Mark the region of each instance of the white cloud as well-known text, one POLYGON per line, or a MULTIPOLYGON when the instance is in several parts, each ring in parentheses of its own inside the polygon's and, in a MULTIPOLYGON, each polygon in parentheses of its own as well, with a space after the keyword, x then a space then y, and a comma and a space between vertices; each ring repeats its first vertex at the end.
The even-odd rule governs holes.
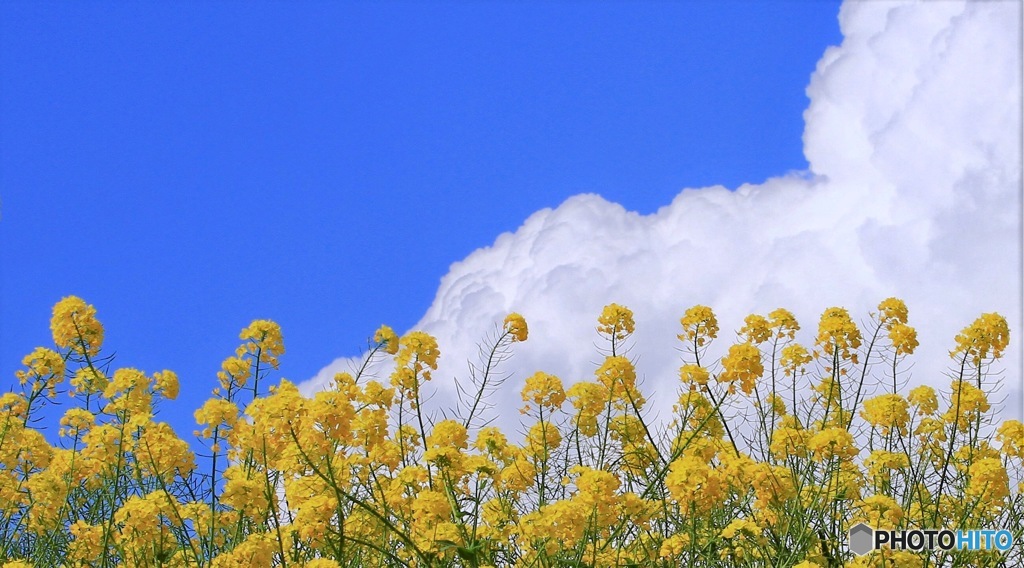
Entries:
MULTIPOLYGON (((634 350, 647 392, 658 408, 667 409, 674 398, 680 356, 676 338, 681 314, 698 302, 714 307, 723 329, 717 348, 724 349, 746 314, 787 307, 802 321, 806 343, 824 307, 841 305, 863 322, 880 300, 894 295, 905 299, 921 342, 912 371, 912 382, 943 386, 954 335, 983 312, 998 311, 1009 318, 1014 342, 1004 362, 1008 414, 1020 415, 1021 375, 1020 277, 1021 121, 1020 3, 1015 2, 902 4, 867 2, 843 4, 840 15, 844 44, 826 50, 810 82, 804 144, 811 170, 729 190, 721 187, 687 189, 653 215, 640 215, 594 195, 577 195, 556 208, 536 212, 514 233, 501 234, 493 244, 454 264, 443 279, 433 304, 415 327, 438 336, 443 362, 434 379, 441 407, 452 401, 452 377, 466 377, 466 360, 475 360, 477 346, 510 310, 522 313, 530 324, 530 341, 516 346, 514 358, 502 368, 514 374, 496 397, 501 424, 516 425, 521 382, 536 369, 557 374, 568 384, 591 376, 598 362, 596 318, 604 304, 616 302, 633 308, 637 325, 634 350)), ((302 386, 313 391, 355 363, 341 357, 302 386)))

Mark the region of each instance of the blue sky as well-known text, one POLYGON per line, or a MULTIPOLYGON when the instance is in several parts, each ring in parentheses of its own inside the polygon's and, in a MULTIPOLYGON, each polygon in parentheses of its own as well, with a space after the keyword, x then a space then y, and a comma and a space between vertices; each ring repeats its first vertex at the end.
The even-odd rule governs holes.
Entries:
POLYGON ((185 433, 193 428, 191 414, 213 387, 220 361, 236 347, 238 331, 254 318, 272 318, 283 326, 287 350, 279 376, 304 381, 340 354, 355 354, 381 322, 404 332, 424 315, 450 265, 519 226, 534 212, 588 191, 646 215, 669 203, 682 188, 719 184, 733 188, 808 167, 801 140, 808 80, 827 45, 839 45, 838 2, 735 2, 663 3, 193 3, 4 2, 0 12, 0 387, 11 388, 21 357, 37 345, 50 345, 49 310, 62 296, 76 294, 97 306, 117 366, 176 370, 183 382, 181 401, 164 407, 164 416, 185 433))

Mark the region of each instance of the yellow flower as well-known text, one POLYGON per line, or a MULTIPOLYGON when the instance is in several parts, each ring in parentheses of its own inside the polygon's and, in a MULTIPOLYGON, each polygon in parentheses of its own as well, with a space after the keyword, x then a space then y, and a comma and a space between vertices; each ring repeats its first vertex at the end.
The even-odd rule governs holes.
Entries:
POLYGON ((764 407, 772 410, 770 411, 781 417, 786 415, 786 407, 785 402, 782 397, 775 393, 771 393, 766 398, 764 402, 764 407))
POLYGON ((211 564, 212 568, 240 568, 254 566, 274 566, 277 562, 275 557, 278 549, 278 542, 274 532, 253 532, 246 539, 229 552, 223 553, 214 558, 211 564))
POLYGON ((770 506, 780 506, 794 496, 796 492, 792 473, 788 467, 777 466, 761 462, 750 464, 745 473, 755 494, 755 503, 759 508, 764 509, 770 506))
POLYGON ((612 523, 618 512, 615 507, 618 501, 616 493, 621 485, 620 480, 613 473, 603 470, 596 470, 583 466, 576 466, 570 471, 578 475, 575 483, 577 492, 572 499, 592 514, 597 516, 595 520, 599 526, 607 526, 612 523))
POLYGON ((908 320, 908 309, 903 301, 893 296, 882 301, 878 307, 881 317, 881 322, 890 330, 894 324, 906 324, 908 320))
POLYGON ((594 436, 597 431, 597 417, 605 408, 609 400, 609 393, 607 388, 600 383, 586 382, 580 382, 571 386, 567 392, 569 398, 576 411, 575 426, 583 436, 594 436))
POLYGON ((782 349, 780 362, 786 376, 794 376, 800 373, 803 369, 812 359, 811 355, 806 348, 798 344, 793 344, 782 349))
POLYGON ((248 517, 256 518, 262 513, 268 510, 269 502, 267 498, 266 479, 260 479, 256 473, 247 472, 237 465, 232 465, 225 470, 223 476, 225 483, 221 496, 221 502, 248 517))
POLYGON ((851 461, 844 461, 840 463, 839 469, 834 476, 834 489, 835 493, 834 497, 841 499, 852 499, 856 500, 861 498, 861 490, 865 483, 864 475, 860 468, 856 464, 851 461))
POLYGON ((529 450, 531 456, 544 460, 548 459, 550 453, 559 447, 562 441, 562 435, 556 427, 545 420, 536 422, 530 429, 527 435, 525 447, 529 450))
POLYGON ((302 566, 302 568, 340 568, 340 566, 335 560, 327 558, 317 558, 306 562, 302 566))
POLYGON ((125 412, 139 419, 143 415, 152 413, 152 396, 150 392, 150 379, 140 370, 129 368, 123 368, 115 371, 113 378, 107 385, 103 393, 103 397, 111 401, 103 410, 110 414, 125 412))
POLYGON ((95 416, 90 412, 81 408, 72 408, 67 411, 61 419, 59 435, 76 438, 94 426, 95 422, 95 416))
POLYGON ((921 420, 921 421, 915 429, 914 434, 924 445, 930 445, 939 442, 945 442, 947 438, 944 424, 940 419, 928 417, 921 420))
POLYGON ((795 332, 800 329, 799 324, 791 312, 783 308, 779 308, 769 313, 770 326, 775 332, 776 338, 793 340, 795 336, 795 332))
POLYGON ((131 368, 123 368, 116 370, 113 379, 107 386, 103 394, 105 398, 110 399, 114 398, 118 394, 132 390, 144 390, 148 388, 149 384, 149 379, 141 371, 131 368))
POLYGON ((512 461, 509 465, 502 469, 497 479, 497 485, 502 489, 507 489, 513 491, 521 492, 533 486, 535 482, 536 469, 532 462, 520 451, 517 449, 513 453, 512 461))
POLYGON ((413 504, 414 521, 427 526, 433 526, 437 523, 449 519, 451 515, 451 507, 447 498, 444 493, 432 490, 423 490, 418 493, 413 504))
POLYGON ((477 437, 474 443, 474 447, 481 451, 485 451, 498 458, 504 458, 508 447, 507 437, 497 428, 492 426, 488 426, 480 429, 477 433, 477 437))
POLYGON ((709 466, 706 460, 701 456, 688 453, 673 461, 670 466, 670 470, 665 479, 665 483, 673 499, 677 501, 683 510, 689 512, 691 507, 698 513, 706 513, 721 502, 728 487, 727 481, 721 472, 709 466))
POLYGON ((745 337, 747 342, 757 345, 762 343, 768 339, 771 335, 771 324, 768 319, 763 316, 756 314, 751 314, 746 317, 744 321, 744 326, 739 330, 739 334, 745 337))
POLYGON ((70 383, 77 393, 82 394, 93 394, 103 392, 106 388, 109 382, 108 378, 100 371, 92 367, 82 367, 75 372, 74 376, 70 379, 70 383))
POLYGON ((1007 420, 999 427, 997 437, 1001 444, 1001 450, 1004 455, 1020 458, 1024 458, 1024 424, 1016 420, 1007 420))
POLYGON ((291 524, 297 527, 298 536, 305 541, 315 546, 322 545, 325 535, 331 528, 331 521, 337 511, 339 503, 333 492, 325 481, 316 475, 309 475, 290 479, 285 482, 284 486, 289 510, 295 514, 291 524))
POLYGON ((121 434, 116 426, 112 424, 104 424, 91 429, 82 437, 86 447, 82 450, 82 457, 85 462, 93 464, 100 468, 105 468, 117 463, 119 454, 126 449, 121 434))
POLYGON ((963 431, 976 421, 980 415, 988 411, 990 406, 984 391, 969 382, 961 380, 955 380, 952 384, 952 391, 949 408, 943 417, 947 424, 955 424, 957 429, 963 431))
POLYGON ((581 538, 588 524, 588 512, 578 502, 570 500, 560 500, 548 504, 524 516, 521 520, 517 529, 522 539, 542 548, 548 555, 553 555, 561 548, 576 542, 581 538))
POLYGON ((671 559, 680 556, 690 545, 690 538, 688 534, 675 534, 665 539, 662 544, 659 551, 659 557, 663 559, 671 559))
POLYGON ((318 391, 310 402, 306 403, 309 419, 308 427, 300 429, 299 440, 306 452, 316 452, 315 448, 322 450, 324 454, 333 451, 336 444, 349 444, 351 440, 351 426, 355 413, 354 406, 345 393, 334 390, 318 391))
POLYGON ((382 408, 390 408, 394 402, 395 392, 395 388, 385 388, 382 384, 374 380, 368 381, 358 395, 358 399, 360 403, 371 405, 376 405, 382 408))
POLYGON ((698 305, 690 308, 685 312, 684 316, 680 321, 683 328, 683 333, 677 336, 681 341, 688 342, 692 342, 698 347, 704 346, 707 342, 716 338, 719 330, 717 319, 714 314, 711 308, 703 305, 698 305))
POLYGON ((27 384, 29 380, 40 381, 33 384, 33 390, 48 390, 51 397, 55 395, 56 385, 63 381, 65 372, 65 362, 59 353, 49 349, 38 347, 21 361, 26 366, 28 370, 20 370, 15 373, 21 385, 27 384))
POLYGON ((821 461, 833 458, 845 459, 855 457, 860 451, 856 446, 854 438, 846 429, 837 427, 825 428, 808 439, 808 446, 812 451, 816 460, 821 461))
POLYGON ((938 407, 938 399, 934 388, 926 385, 922 385, 911 389, 908 398, 909 402, 916 407, 921 414, 926 415, 931 415, 935 413, 938 407))
POLYGON ((976 461, 969 467, 969 480, 966 494, 975 498, 979 498, 990 504, 1003 502, 1010 494, 1008 474, 1000 459, 996 457, 986 457, 976 461))
POLYGON ((911 465, 908 457, 905 453, 892 452, 884 450, 875 450, 865 459, 864 464, 868 471, 868 474, 873 478, 884 482, 888 482, 891 476, 891 471, 907 468, 911 465))
POLYGON ((69 547, 69 559, 80 562, 85 565, 93 561, 101 555, 103 539, 103 527, 90 525, 84 521, 78 520, 69 527, 69 531, 74 538, 69 547))
POLYGON ((865 522, 874 528, 883 529, 897 528, 904 514, 902 509, 894 499, 885 495, 873 495, 857 503, 859 514, 855 516, 855 520, 865 522))
POLYGON ((427 448, 436 448, 447 447, 459 450, 463 450, 467 448, 468 436, 466 428, 459 422, 451 419, 447 419, 435 424, 432 431, 427 437, 427 448))
POLYGON ((155 492, 142 496, 130 496, 114 514, 114 520, 121 528, 114 540, 120 544, 138 552, 158 550, 162 548, 161 543, 172 537, 168 533, 167 526, 160 519, 170 513, 167 497, 159 492, 155 492))
POLYGON ((905 355, 912 354, 919 345, 916 330, 911 326, 901 323, 895 323, 889 330, 888 334, 897 355, 905 355))
POLYGON ((386 325, 381 325, 375 333, 374 338, 375 342, 383 346, 386 352, 392 355, 397 354, 399 347, 399 340, 392 328, 386 325))
POLYGON ((513 337, 513 341, 526 341, 528 336, 528 329, 527 324, 523 316, 514 312, 507 315, 503 323, 504 330, 513 337))
POLYGON ((727 539, 732 539, 739 533, 743 533, 752 536, 759 536, 763 530, 756 523, 747 519, 741 519, 737 518, 732 520, 728 526, 720 532, 720 536, 727 539))
POLYGON ((599 325, 596 330, 600 333, 616 340, 623 340, 633 333, 635 329, 635 325, 632 312, 629 308, 613 303, 604 307, 602 313, 598 319, 599 325))
POLYGON ((232 356, 224 360, 221 365, 222 370, 218 372, 218 378, 222 389, 226 391, 242 388, 251 374, 250 366, 246 359, 239 356, 232 356))
POLYGON ((171 400, 176 399, 179 393, 179 383, 177 375, 173 371, 165 370, 161 372, 154 373, 154 389, 162 394, 166 399, 171 400))
POLYGON ((613 440, 622 442, 624 446, 634 446, 638 443, 645 441, 645 436, 644 425, 641 419, 634 414, 620 414, 612 417, 608 425, 609 431, 613 440))
POLYGON ((905 433, 905 428, 909 420, 909 406, 906 400, 900 394, 885 394, 864 401, 864 410, 859 414, 872 426, 880 428, 883 435, 888 435, 892 429, 898 430, 901 434, 905 433))
POLYGON ((261 362, 268 363, 276 369, 279 365, 278 357, 285 352, 281 330, 278 324, 270 320, 255 320, 241 332, 239 338, 247 342, 245 348, 250 353, 258 356, 261 362))
POLYGON ((741 382, 741 390, 748 395, 752 393, 756 382, 763 374, 764 370, 761 360, 760 350, 753 344, 748 342, 731 346, 727 355, 721 359, 723 371, 719 376, 719 381, 730 384, 737 380, 741 382))
MULTIPOLYGON (((539 371, 527 379, 521 394, 523 402, 535 404, 540 409, 556 410, 564 403, 566 396, 561 380, 553 375, 539 371)), ((530 407, 528 405, 524 411, 530 407)))
POLYGON ((634 405, 638 408, 642 407, 645 401, 636 386, 636 373, 632 363, 627 358, 620 356, 609 356, 595 372, 598 382, 606 388, 611 400, 616 406, 624 408, 628 405, 634 405))
POLYGON ((388 415, 386 410, 382 408, 374 408, 366 407, 357 412, 352 423, 353 439, 369 451, 385 441, 388 431, 388 415))
POLYGON ((858 355, 852 351, 859 348, 861 344, 861 333, 845 308, 833 307, 827 309, 821 316, 816 344, 825 354, 830 355, 834 352, 838 352, 843 359, 847 359, 856 364, 858 355))
MULTIPOLYGON (((399 341, 400 348, 396 356, 396 372, 406 369, 411 370, 414 375, 421 375, 424 380, 430 380, 430 370, 436 370, 440 353, 436 339, 427 333, 420 331, 414 331, 402 337, 399 341)), ((404 385, 409 381, 402 378, 396 386, 409 387, 404 385)), ((396 382, 395 376, 392 375, 392 384, 396 382)))
POLYGON ((347 400, 358 400, 360 396, 360 390, 356 383, 355 379, 349 372, 339 372, 334 375, 333 380, 333 390, 347 400))
POLYGON ((889 566, 903 568, 923 568, 925 564, 921 554, 909 551, 899 550, 893 551, 892 549, 883 547, 873 555, 860 557, 860 559, 870 559, 874 556, 875 563, 870 566, 889 566))
POLYGON ((979 442, 981 443, 963 445, 954 452, 952 461, 960 471, 965 472, 969 470, 976 462, 986 458, 999 459, 1000 455, 997 449, 993 448, 985 439, 979 442))
POLYGON ((709 373, 704 367, 693 364, 685 364, 680 369, 680 378, 684 384, 705 386, 709 378, 709 373))
POLYGON ((160 477, 166 482, 171 482, 176 474, 184 478, 195 469, 195 460, 187 442, 180 439, 168 424, 161 422, 145 427, 139 441, 137 455, 139 471, 144 475, 160 477))
POLYGON ((70 348, 76 353, 94 356, 98 353, 103 341, 104 331, 102 324, 96 319, 96 310, 92 305, 86 304, 84 300, 75 296, 69 296, 61 299, 53 308, 53 316, 51 320, 51 329, 55 344, 64 348, 70 348))
POLYGON ((9 414, 14 418, 24 420, 28 409, 28 402, 22 395, 11 392, 0 394, 0 413, 9 414))
POLYGON ((202 436, 208 438, 212 436, 214 428, 227 429, 233 428, 239 417, 239 408, 235 403, 225 399, 214 398, 206 401, 201 408, 195 411, 194 416, 197 423, 201 426, 206 426, 202 432, 202 436))
POLYGON ((965 328, 955 338, 957 346, 950 354, 953 358, 966 357, 976 366, 991 355, 995 359, 999 359, 1009 343, 1009 329, 1006 319, 996 313, 987 313, 979 317, 969 326, 965 328))
POLYGON ((686 422, 685 426, 693 429, 695 434, 699 434, 717 439, 724 435, 724 428, 719 416, 711 402, 699 391, 691 390, 681 393, 675 410, 686 422))

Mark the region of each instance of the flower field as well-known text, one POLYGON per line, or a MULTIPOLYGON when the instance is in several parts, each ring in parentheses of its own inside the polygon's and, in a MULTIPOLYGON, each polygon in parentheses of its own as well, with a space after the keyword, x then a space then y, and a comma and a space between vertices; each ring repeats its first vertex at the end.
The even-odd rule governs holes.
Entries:
POLYGON ((522 434, 502 431, 487 422, 494 392, 505 378, 500 366, 528 336, 527 321, 515 312, 506 318, 493 342, 482 346, 483 359, 460 384, 460 405, 451 409, 427 408, 441 347, 423 331, 399 337, 386 325, 377 330, 360 372, 335 375, 333 388, 304 398, 293 383, 272 376, 285 349, 280 327, 261 319, 242 330, 238 349, 224 360, 210 397, 195 413, 199 452, 153 413, 161 401, 179 394, 176 374, 115 367, 103 349, 104 331, 94 307, 74 296, 55 305, 51 325, 55 346, 37 348, 23 360, 19 391, 0 394, 0 566, 423 567, 657 567, 1022 566, 1024 424, 1013 419, 997 424, 998 361, 1010 342, 1006 319, 985 313, 952 339, 946 388, 906 384, 906 370, 919 343, 902 300, 885 299, 860 327, 845 309, 831 307, 820 316, 813 346, 796 343, 799 323, 786 309, 748 316, 732 338, 723 338, 713 309, 698 305, 683 313, 678 330, 680 364, 673 416, 654 421, 634 366, 633 314, 622 305, 607 305, 596 321, 602 361, 590 379, 570 384, 541 371, 525 378, 521 399, 522 434), (878 550, 858 556, 847 547, 848 530, 861 521, 876 529, 1007 529, 1016 543, 1007 550, 878 550), (58 400, 67 408, 58 425, 40 424, 41 408, 58 400), (365 369, 388 357, 394 362, 389 376, 375 377, 365 369), (712 341, 733 341, 720 359, 707 356, 712 341))

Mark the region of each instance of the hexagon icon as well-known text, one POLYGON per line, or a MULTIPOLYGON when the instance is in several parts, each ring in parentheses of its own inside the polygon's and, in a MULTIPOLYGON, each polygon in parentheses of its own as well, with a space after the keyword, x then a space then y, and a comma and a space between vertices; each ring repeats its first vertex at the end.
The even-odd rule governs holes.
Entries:
POLYGON ((850 528, 849 533, 849 547, 852 552, 859 556, 865 555, 873 550, 873 529, 865 523, 859 523, 850 528))

